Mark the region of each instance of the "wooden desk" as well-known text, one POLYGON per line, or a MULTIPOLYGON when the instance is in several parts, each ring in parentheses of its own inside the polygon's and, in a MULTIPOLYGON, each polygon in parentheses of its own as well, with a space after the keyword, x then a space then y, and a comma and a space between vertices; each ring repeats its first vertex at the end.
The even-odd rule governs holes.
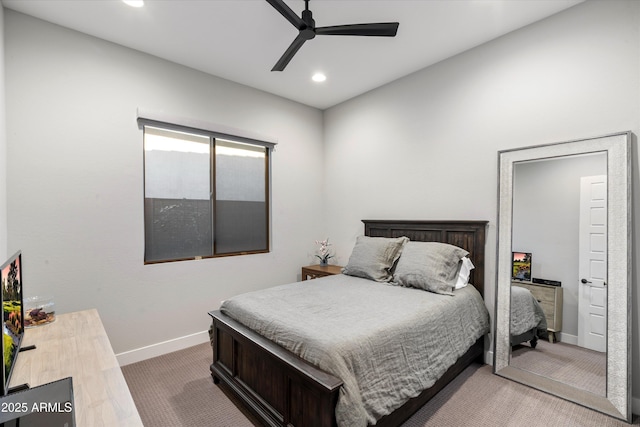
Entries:
POLYGON ((73 380, 75 418, 77 427, 120 426, 143 426, 142 422, 99 316, 96 309, 58 315, 54 323, 27 329, 21 346, 36 345, 36 349, 19 353, 10 384, 11 388, 26 383, 33 387, 71 376, 73 380))

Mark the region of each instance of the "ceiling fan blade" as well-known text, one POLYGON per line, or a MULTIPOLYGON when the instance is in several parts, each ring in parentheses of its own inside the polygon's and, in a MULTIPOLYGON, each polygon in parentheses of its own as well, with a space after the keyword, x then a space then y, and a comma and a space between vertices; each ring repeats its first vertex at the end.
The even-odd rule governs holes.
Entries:
POLYGON ((274 8, 291 23, 299 30, 302 30, 306 25, 302 19, 296 14, 285 4, 283 0, 265 0, 274 8))
POLYGON ((339 35, 362 36, 373 36, 392 37, 396 36, 397 31, 399 24, 397 21, 392 23, 380 23, 360 24, 344 25, 321 27, 315 29, 316 35, 339 35))
POLYGON ((307 39, 301 32, 294 40, 285 52, 272 69, 271 71, 283 71, 284 69, 293 57, 306 41, 307 39))

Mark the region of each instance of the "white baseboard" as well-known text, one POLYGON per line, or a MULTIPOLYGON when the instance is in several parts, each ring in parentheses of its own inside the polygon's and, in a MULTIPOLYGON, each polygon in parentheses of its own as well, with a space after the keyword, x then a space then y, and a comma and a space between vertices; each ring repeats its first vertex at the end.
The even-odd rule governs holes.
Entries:
POLYGON ((123 366, 183 349, 200 344, 204 343, 209 341, 208 331, 204 331, 167 341, 136 349, 117 354, 116 357, 120 366, 123 366))
POLYGON ((485 354, 485 364, 493 366, 493 351, 487 351, 485 354))
POLYGON ((568 344, 574 345, 578 345, 578 336, 569 334, 562 332, 560 332, 560 334, 559 341, 568 344))

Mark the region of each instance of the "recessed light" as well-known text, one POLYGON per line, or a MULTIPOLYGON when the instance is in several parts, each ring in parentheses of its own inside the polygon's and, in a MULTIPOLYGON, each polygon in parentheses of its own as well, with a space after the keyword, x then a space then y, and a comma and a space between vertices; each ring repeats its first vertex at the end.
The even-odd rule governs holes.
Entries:
POLYGON ((124 3, 130 6, 138 8, 144 6, 144 0, 122 0, 124 3))
POLYGON ((326 80, 326 76, 322 73, 318 72, 319 73, 315 73, 312 77, 312 80, 316 82, 323 82, 326 80))

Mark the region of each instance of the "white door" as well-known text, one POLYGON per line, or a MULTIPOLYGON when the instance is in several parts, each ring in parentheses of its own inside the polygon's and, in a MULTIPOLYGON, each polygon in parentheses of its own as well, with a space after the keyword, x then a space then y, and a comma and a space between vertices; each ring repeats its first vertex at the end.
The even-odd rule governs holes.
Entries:
POLYGON ((606 284, 607 278, 607 179, 606 175, 581 178, 579 256, 579 294, 578 345, 583 347, 602 352, 606 352, 607 292, 606 284))

